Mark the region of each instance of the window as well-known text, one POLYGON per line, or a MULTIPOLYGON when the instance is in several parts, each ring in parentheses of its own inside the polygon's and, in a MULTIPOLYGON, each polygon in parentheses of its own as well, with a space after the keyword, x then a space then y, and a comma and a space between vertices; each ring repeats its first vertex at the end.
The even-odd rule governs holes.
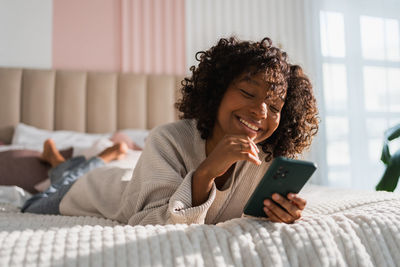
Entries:
MULTIPOLYGON (((374 7, 370 7, 369 11, 355 7, 341 10, 337 5, 335 11, 325 10, 320 11, 321 68, 323 84, 324 118, 322 118, 325 130, 326 160, 328 184, 334 186, 348 187, 372 190, 379 180, 385 167, 380 161, 384 130, 400 122, 400 31, 399 26, 400 12, 385 16, 381 12, 374 15, 374 7)), ((400 146, 397 142, 389 147, 394 151, 400 146)))

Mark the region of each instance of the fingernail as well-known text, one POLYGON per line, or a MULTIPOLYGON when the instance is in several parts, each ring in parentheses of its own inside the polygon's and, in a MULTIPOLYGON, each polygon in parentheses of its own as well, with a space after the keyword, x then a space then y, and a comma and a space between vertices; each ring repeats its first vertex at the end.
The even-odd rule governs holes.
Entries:
POLYGON ((278 194, 273 194, 272 198, 275 200, 279 200, 279 198, 280 198, 278 194))
POLYGON ((265 205, 268 206, 272 205, 271 204, 269 200, 267 200, 266 202, 265 200, 265 205))

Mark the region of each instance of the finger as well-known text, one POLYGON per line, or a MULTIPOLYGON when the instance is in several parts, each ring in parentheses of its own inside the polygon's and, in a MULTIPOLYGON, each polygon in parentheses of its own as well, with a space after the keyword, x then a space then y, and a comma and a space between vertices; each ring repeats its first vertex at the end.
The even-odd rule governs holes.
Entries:
POLYGON ((249 152, 251 153, 258 158, 258 153, 259 151, 255 144, 250 139, 250 141, 246 139, 240 139, 240 141, 239 148, 240 148, 242 152, 249 152))
POLYGON ((286 223, 291 223, 295 221, 295 218, 294 218, 287 212, 277 205, 273 203, 274 202, 268 199, 264 201, 264 205, 271 211, 282 221, 286 223))
POLYGON ((300 197, 296 194, 292 193, 289 193, 287 196, 289 200, 290 200, 296 205, 297 205, 298 208, 302 210, 304 209, 307 203, 308 202, 304 199, 300 197))
POLYGON ((298 219, 301 217, 301 211, 297 205, 293 203, 289 200, 276 193, 275 192, 272 196, 272 199, 282 206, 293 218, 298 219))
POLYGON ((253 141, 252 141, 246 136, 229 136, 229 141, 231 145, 235 145, 236 149, 235 150, 240 152, 242 155, 241 159, 244 160, 248 160, 258 165, 262 164, 258 156, 258 149, 255 145, 253 141))
POLYGON ((261 161, 258 157, 258 155, 256 156, 251 153, 247 152, 242 152, 242 160, 246 160, 252 162, 257 165, 261 165, 262 162, 261 161))
POLYGON ((248 142, 250 143, 257 153, 259 153, 260 152, 257 146, 254 142, 250 137, 247 137, 248 142))
POLYGON ((241 151, 242 152, 246 152, 250 153, 256 157, 256 158, 260 158, 258 156, 258 153, 256 149, 251 143, 248 142, 244 142, 239 144, 241 151))
POLYGON ((257 154, 259 153, 259 149, 258 148, 254 142, 251 138, 245 135, 240 135, 242 136, 238 136, 238 140, 239 140, 250 145, 250 146, 254 148, 254 150, 256 153, 257 154))
POLYGON ((283 222, 280 218, 276 216, 273 212, 266 207, 264 207, 264 211, 266 215, 267 215, 269 220, 273 222, 283 222))
POLYGON ((273 211, 266 207, 264 207, 264 211, 267 215, 269 219, 273 222, 277 222, 286 223, 290 224, 295 222, 295 220, 293 220, 285 221, 273 212, 273 211))

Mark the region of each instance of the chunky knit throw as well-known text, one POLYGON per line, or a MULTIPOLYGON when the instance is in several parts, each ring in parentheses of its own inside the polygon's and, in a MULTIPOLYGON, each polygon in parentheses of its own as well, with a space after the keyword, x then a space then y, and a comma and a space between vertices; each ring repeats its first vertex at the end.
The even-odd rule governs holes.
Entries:
POLYGON ((309 201, 301 220, 293 224, 275 223, 260 219, 246 218, 235 219, 215 225, 186 224, 137 226, 121 225, 114 221, 91 217, 80 217, 24 214, 10 206, 0 204, 0 266, 205 266, 209 267, 214 266, 400 266, 400 195, 395 193, 342 190, 335 190, 323 187, 309 186, 301 194, 309 201))

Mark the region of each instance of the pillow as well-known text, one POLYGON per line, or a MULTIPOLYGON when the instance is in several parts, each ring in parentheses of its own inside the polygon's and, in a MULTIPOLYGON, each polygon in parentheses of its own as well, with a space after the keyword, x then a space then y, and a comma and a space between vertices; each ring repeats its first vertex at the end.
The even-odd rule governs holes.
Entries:
POLYGON ((121 131, 116 131, 110 138, 110 140, 114 143, 125 142, 129 149, 134 150, 143 150, 143 147, 140 147, 137 143, 132 140, 132 138, 123 132, 121 131))
POLYGON ((73 157, 78 156, 83 156, 87 159, 97 155, 105 149, 113 145, 113 143, 110 139, 106 138, 100 138, 89 147, 79 147, 75 146, 73 150, 73 157))
POLYGON ((91 147, 98 139, 103 138, 109 138, 112 134, 93 134, 83 133, 71 131, 50 131, 41 129, 21 123, 16 126, 12 140, 12 145, 21 145, 27 149, 37 150, 41 151, 45 140, 51 138, 53 139, 58 149, 65 149, 71 147, 91 147))
MULTIPOLYGON (((48 176, 48 171, 51 166, 38 158, 42 154, 38 151, 24 149, 22 150, 9 150, 0 152, 0 185, 15 185, 20 187, 33 194, 39 192, 34 187, 34 185, 41 181, 45 180, 48 176)), ((60 150, 60 153, 67 159, 71 157, 72 153, 72 148, 64 150, 60 150)))
POLYGON ((143 149, 140 147, 134 142, 132 140, 129 136, 124 133, 120 131, 116 131, 110 138, 101 138, 94 142, 92 146, 90 147, 83 147, 85 148, 74 146, 73 151, 73 156, 83 155, 87 159, 97 155, 107 148, 112 146, 116 143, 121 142, 125 142, 130 150, 136 150, 140 151, 143 149))
POLYGON ((125 129, 118 131, 129 137, 135 144, 141 148, 143 148, 145 144, 145 141, 149 133, 149 130, 141 129, 125 129))
MULTIPOLYGON (((19 145, 27 149, 36 150, 41 151, 45 140, 51 138, 53 139, 58 149, 63 149, 73 147, 75 156, 75 151, 81 150, 92 147, 96 141, 102 138, 111 138, 113 133, 99 134, 92 134, 69 131, 50 131, 41 129, 21 123, 16 126, 12 140, 12 145, 19 145)), ((149 131, 144 129, 125 129, 117 132, 118 133, 122 133, 127 136, 137 145, 142 149, 144 146, 145 140, 148 135, 149 131)))

